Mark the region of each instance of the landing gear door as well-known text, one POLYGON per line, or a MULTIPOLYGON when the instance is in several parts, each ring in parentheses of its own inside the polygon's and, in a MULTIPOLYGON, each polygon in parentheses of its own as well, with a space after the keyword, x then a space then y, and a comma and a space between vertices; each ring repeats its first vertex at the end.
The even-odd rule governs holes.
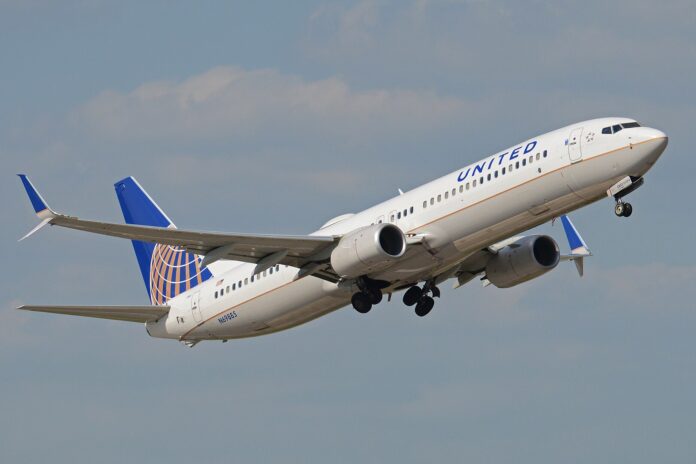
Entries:
POLYGON ((581 126, 581 128, 577 128, 572 131, 569 137, 567 145, 569 158, 571 163, 575 163, 582 160, 581 143, 581 137, 583 129, 581 126))
POLYGON ((199 300, 200 292, 196 292, 192 294, 190 302, 191 302, 191 310, 193 318, 195 322, 201 322, 202 316, 200 308, 199 300))

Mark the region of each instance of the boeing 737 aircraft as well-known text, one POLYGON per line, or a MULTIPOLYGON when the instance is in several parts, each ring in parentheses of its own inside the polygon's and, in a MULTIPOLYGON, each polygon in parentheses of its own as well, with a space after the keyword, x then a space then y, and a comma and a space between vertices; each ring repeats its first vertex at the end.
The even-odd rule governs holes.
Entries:
POLYGON ((623 198, 643 184, 643 177, 665 150, 668 140, 664 132, 639 125, 635 120, 615 117, 583 121, 525 141, 356 214, 344 214, 328 221, 317 231, 306 236, 238 234, 179 230, 132 176, 117 182, 114 187, 126 224, 98 222, 60 214, 51 209, 25 175, 19 175, 40 222, 25 238, 48 224, 131 240, 151 303, 146 306, 22 306, 18 309, 121 320, 144 323, 150 337, 177 339, 190 347, 202 340, 225 340, 267 334, 299 325, 350 304, 360 313, 368 313, 383 297, 405 289, 402 301, 422 317, 430 312, 439 293, 438 284, 453 278, 456 288, 479 276, 483 282, 501 288, 513 287, 552 271, 562 259, 573 261, 582 276, 584 259, 591 253, 566 214, 608 196, 614 200, 615 215, 629 217, 633 208, 623 198), (572 253, 562 256, 555 239, 544 235, 515 235, 560 216, 572 253))

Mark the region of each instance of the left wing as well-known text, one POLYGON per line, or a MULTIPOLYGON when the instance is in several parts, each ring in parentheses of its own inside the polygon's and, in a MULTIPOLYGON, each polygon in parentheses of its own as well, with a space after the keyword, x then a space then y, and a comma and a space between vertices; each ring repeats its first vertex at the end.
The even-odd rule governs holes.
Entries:
MULTIPOLYGON (((517 236, 509 238, 478 251, 468 257, 455 269, 453 273, 443 275, 442 280, 453 277, 458 278, 453 288, 457 288, 467 283, 477 276, 483 273, 489 259, 501 249, 523 237, 517 236)), ((566 214, 560 217, 569 246, 571 250, 571 254, 560 254, 560 261, 573 261, 581 278, 584 274, 584 258, 592 255, 590 249, 577 230, 575 226, 566 214)), ((488 279, 482 279, 485 285, 489 284, 488 279)))
POLYGON ((171 307, 164 305, 155 306, 151 305, 143 306, 51 306, 25 305, 17 308, 23 310, 89 317, 143 323, 156 320, 167 314, 171 307))
POLYGON ((254 273, 261 272, 277 264, 283 264, 301 268, 298 277, 311 274, 333 281, 339 281, 329 266, 330 252, 341 237, 331 236, 315 236, 236 234, 216 232, 206 232, 138 225, 109 223, 82 219, 57 213, 50 208, 32 184, 26 175, 19 174, 36 214, 43 221, 21 240, 31 235, 44 226, 48 224, 126 239, 163 244, 181 248, 191 253, 205 256, 202 267, 221 259, 257 263, 254 273))

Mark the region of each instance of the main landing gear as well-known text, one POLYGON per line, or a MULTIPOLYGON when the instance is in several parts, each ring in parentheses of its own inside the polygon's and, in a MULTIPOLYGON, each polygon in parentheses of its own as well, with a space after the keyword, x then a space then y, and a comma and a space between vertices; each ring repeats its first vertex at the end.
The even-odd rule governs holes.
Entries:
POLYGON ((403 297, 404 305, 411 306, 415 305, 415 313, 420 317, 427 315, 432 309, 434 305, 434 301, 433 297, 440 297, 440 290, 435 285, 430 282, 426 282, 422 289, 417 286, 410 287, 405 293, 403 297), (432 292, 432 296, 428 295, 432 292))
POLYGON ((379 304, 383 300, 383 295, 381 290, 386 285, 382 282, 363 277, 357 280, 358 288, 361 290, 352 295, 351 302, 355 310, 361 313, 366 313, 370 311, 373 305, 379 304))

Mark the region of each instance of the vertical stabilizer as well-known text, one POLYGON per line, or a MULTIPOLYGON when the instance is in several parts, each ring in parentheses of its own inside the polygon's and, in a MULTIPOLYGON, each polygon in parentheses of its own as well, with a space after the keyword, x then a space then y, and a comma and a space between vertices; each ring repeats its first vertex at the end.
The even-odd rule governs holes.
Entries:
MULTIPOLYGON (((196 255, 179 248, 161 244, 156 244, 133 240, 132 243, 145 285, 152 304, 161 305, 173 297, 203 282, 213 276, 207 267, 201 267, 201 259, 196 255)), ((123 214, 126 223, 131 224, 176 228, 172 222, 133 177, 129 177, 115 183, 115 189, 123 214)))

